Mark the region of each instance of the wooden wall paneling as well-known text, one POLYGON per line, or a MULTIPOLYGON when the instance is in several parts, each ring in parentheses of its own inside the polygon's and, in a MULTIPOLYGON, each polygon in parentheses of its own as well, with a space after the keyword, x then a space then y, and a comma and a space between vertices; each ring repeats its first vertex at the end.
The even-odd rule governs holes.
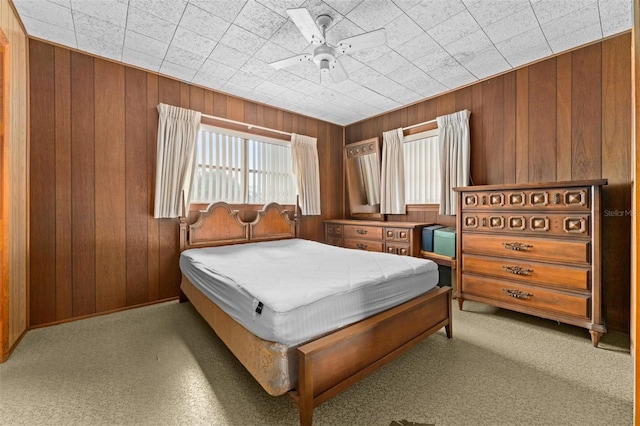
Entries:
POLYGON ((202 88, 194 86, 188 86, 190 90, 189 99, 189 104, 188 108, 192 110, 197 111, 204 113, 205 109, 205 90, 202 88))
POLYGON ((148 279, 148 241, 149 191, 147 169, 147 163, 149 159, 147 151, 147 72, 127 67, 125 73, 125 166, 126 248, 126 305, 130 306, 149 302, 148 279))
MULTIPOLYGON (((160 262, 159 239, 159 221, 153 217, 154 209, 156 178, 158 117, 157 106, 159 102, 159 77, 154 74, 146 74, 146 131, 147 165, 146 169, 147 175, 148 196, 147 217, 147 243, 148 263, 147 267, 148 281, 148 300, 156 300, 160 299, 160 262)), ((211 99, 211 108, 213 108, 213 99, 211 99)))
POLYGON ((213 111, 214 111, 213 115, 220 117, 228 118, 227 111, 227 96, 223 94, 218 92, 214 92, 213 97, 213 111))
POLYGON ((572 172, 572 180, 601 178, 601 127, 602 123, 601 84, 602 68, 601 61, 601 44, 597 43, 572 52, 572 172))
POLYGON ((503 101, 503 128, 504 146, 503 169, 503 183, 515 183, 516 167, 516 110, 516 75, 513 71, 502 76, 504 80, 503 101))
POLYGON ((187 83, 181 82, 180 83, 180 100, 178 104, 173 104, 173 105, 188 109, 190 106, 190 87, 187 83))
POLYGON ((483 93, 482 85, 478 84, 472 86, 472 107, 470 119, 471 157, 471 178, 474 184, 478 185, 486 183, 486 176, 482 153, 484 152, 483 125, 484 110, 483 107, 483 93))
POLYGON ((556 57, 557 65, 557 102, 556 106, 557 114, 557 128, 556 177, 558 181, 566 181, 571 180, 572 148, 571 140, 572 140, 571 134, 572 124, 571 120, 572 102, 571 85, 572 71, 572 53, 567 53, 556 57))
MULTIPOLYGON (((164 299, 177 296, 179 293, 179 286, 181 274, 179 268, 179 246, 178 229, 179 221, 176 217, 172 219, 157 219, 159 231, 159 298, 164 299)), ((159 102, 171 105, 180 105, 181 101, 181 83, 177 81, 163 77, 159 77, 159 102)))
POLYGON ((556 82, 556 62, 555 57, 529 66, 529 100, 528 115, 529 137, 529 181, 534 182, 548 182, 556 180, 556 82))
POLYGON ((241 99, 230 96, 228 96, 226 102, 227 100, 227 107, 226 118, 239 121, 244 121, 244 110, 245 102, 241 99))
POLYGON ((55 70, 54 47, 45 43, 33 42, 30 48, 30 54, 38 56, 39 60, 31 69, 30 78, 31 113, 39 119, 31 121, 30 173, 31 177, 30 206, 30 306, 30 321, 31 325, 55 321, 56 313, 55 226, 55 203, 56 199, 55 178, 55 159, 54 138, 50 129, 55 129, 55 70))
POLYGON ((126 306, 127 293, 126 260, 126 225, 125 196, 126 192, 125 173, 125 89, 124 66, 96 58, 94 62, 95 108, 95 188, 96 272, 96 308, 98 312, 108 311, 126 306))
POLYGON ((516 183, 529 183, 529 87, 529 66, 516 70, 516 183))
POLYGON ((603 228, 601 253, 603 257, 603 297, 609 322, 618 325, 630 325, 630 311, 619 307, 630 306, 630 286, 619 286, 619 283, 626 283, 630 281, 630 256, 620 255, 619 248, 632 246, 630 232, 632 216, 631 199, 631 174, 632 118, 628 112, 632 109, 631 84, 631 62, 618 60, 631 52, 631 36, 627 35, 603 41, 602 50, 602 177, 608 179, 608 185, 603 188, 603 228))
POLYGON ((209 90, 205 90, 204 93, 204 98, 205 96, 204 103, 204 108, 203 113, 209 115, 214 115, 214 92, 209 90))
POLYGON ((56 321, 72 317, 73 313, 72 296, 72 233, 71 210, 71 170, 72 166, 71 159, 71 71, 70 50, 56 47, 54 51, 55 61, 55 148, 55 201, 56 233, 55 239, 56 297, 56 321))
POLYGON ((73 316, 81 316, 96 313, 95 282, 96 267, 95 248, 95 137, 94 122, 95 118, 94 95, 94 65, 93 58, 82 54, 71 52, 71 98, 72 124, 71 131, 72 145, 71 149, 72 165, 72 190, 71 211, 73 227, 72 238, 73 298, 73 316))
MULTIPOLYGON (((488 143, 483 145, 483 150, 481 156, 483 165, 485 169, 486 184, 503 184, 504 150, 504 77, 500 76, 481 83, 483 96, 483 128, 482 139, 488 143)), ((471 155, 478 155, 478 153, 471 155)))
POLYGON ((437 97, 437 116, 440 116, 450 114, 456 112, 456 96, 455 92, 450 92, 443 95, 437 97))

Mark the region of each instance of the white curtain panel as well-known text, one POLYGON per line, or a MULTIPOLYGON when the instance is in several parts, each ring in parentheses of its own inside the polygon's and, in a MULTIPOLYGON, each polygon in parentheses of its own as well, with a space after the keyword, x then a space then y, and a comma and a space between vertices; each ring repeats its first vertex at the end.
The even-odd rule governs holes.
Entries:
POLYGON ((470 138, 469 121, 470 113, 467 109, 449 115, 437 117, 437 122, 439 130, 439 144, 441 164, 441 196, 439 212, 442 215, 457 215, 457 197, 453 187, 465 186, 469 185, 470 165, 470 138))
POLYGON ((380 204, 380 179, 379 166, 376 155, 373 154, 363 155, 364 156, 357 157, 357 162, 359 166, 362 181, 361 183, 366 196, 366 203, 372 206, 380 204))
POLYGON ((185 197, 185 204, 188 212, 191 194, 191 186, 195 169, 197 137, 202 113, 160 103, 157 107, 159 114, 157 149, 156 185, 155 193, 154 218, 175 218, 181 215, 182 205, 181 201, 183 192, 185 197))
POLYGON ((302 215, 321 215, 319 164, 317 148, 317 139, 312 137, 292 133, 291 139, 292 171, 297 179, 299 201, 302 215))
POLYGON ((406 214, 405 191, 405 177, 404 164, 403 141, 403 132, 401 128, 383 133, 382 162, 380 209, 382 214, 406 214))

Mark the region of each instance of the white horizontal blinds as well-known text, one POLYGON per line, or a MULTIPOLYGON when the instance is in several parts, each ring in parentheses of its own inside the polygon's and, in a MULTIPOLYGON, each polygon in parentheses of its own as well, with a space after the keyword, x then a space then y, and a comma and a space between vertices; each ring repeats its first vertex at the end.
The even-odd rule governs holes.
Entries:
POLYGON ((440 163, 438 147, 438 135, 410 141, 404 143, 405 179, 405 190, 406 204, 439 204, 440 200, 440 163))
POLYGON ((223 201, 231 203, 243 203, 245 199, 245 188, 243 171, 244 153, 244 140, 239 137, 209 131, 202 129, 199 134, 198 145, 197 166, 192 196, 193 202, 206 202, 223 201))
POLYGON ((248 202, 259 204, 274 202, 285 204, 294 203, 296 193, 293 180, 290 172, 291 168, 291 147, 252 140, 248 140, 249 159, 248 174, 248 202))

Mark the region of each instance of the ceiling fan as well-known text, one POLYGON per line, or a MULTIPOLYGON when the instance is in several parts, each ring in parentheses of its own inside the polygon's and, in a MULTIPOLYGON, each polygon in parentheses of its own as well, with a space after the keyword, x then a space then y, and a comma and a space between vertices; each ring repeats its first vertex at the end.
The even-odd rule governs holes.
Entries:
POLYGON ((340 40, 335 48, 328 44, 325 35, 333 20, 332 16, 325 14, 320 15, 314 20, 306 8, 287 9, 287 12, 304 37, 312 44, 317 46, 312 53, 303 54, 270 63, 274 68, 281 69, 302 62, 311 62, 315 63, 321 74, 328 73, 336 83, 346 80, 348 75, 342 64, 337 60, 337 54, 348 54, 386 44, 386 32, 384 28, 340 40))

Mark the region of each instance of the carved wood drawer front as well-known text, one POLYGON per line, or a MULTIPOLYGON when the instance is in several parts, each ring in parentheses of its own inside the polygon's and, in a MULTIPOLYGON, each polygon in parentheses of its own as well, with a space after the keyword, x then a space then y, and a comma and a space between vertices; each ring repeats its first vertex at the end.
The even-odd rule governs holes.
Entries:
POLYGON ((537 283, 554 287, 585 291, 589 290, 590 268, 586 267, 575 267, 536 262, 520 259, 505 258, 501 259, 467 254, 462 256, 462 265, 463 273, 471 273, 524 282, 537 283))
POLYGON ((327 233, 330 234, 338 235, 342 235, 343 231, 343 229, 342 225, 338 224, 327 224, 327 233))
POLYGON ((590 236, 590 216, 587 214, 576 214, 568 215, 557 213, 548 213, 533 214, 524 212, 520 214, 513 212, 499 212, 494 213, 463 213, 462 224, 464 230, 471 230, 514 233, 512 232, 550 234, 562 237, 575 236, 590 236))
POLYGON ((464 193, 462 196, 462 209, 521 209, 540 210, 555 209, 589 211, 591 206, 590 205, 589 188, 560 188, 556 189, 525 190, 521 191, 493 191, 464 193))
POLYGON ((390 241, 409 242, 410 238, 410 230, 399 228, 401 229, 395 228, 385 228, 385 237, 386 241, 390 241))
POLYGON ((477 233, 479 234, 465 234, 462 238, 462 252, 467 253, 531 260, 537 260, 588 264, 590 260, 590 243, 586 241, 566 241, 506 235, 490 235, 477 233))
POLYGON ((341 247, 342 245, 342 238, 333 236, 328 236, 326 239, 326 243, 330 245, 341 247))
POLYGON ((383 228, 379 227, 370 226, 348 225, 344 225, 343 229, 343 233, 345 237, 357 237, 358 239, 383 240, 383 228))
POLYGON ((396 244, 392 243, 386 243, 385 246, 385 252, 393 254, 408 256, 411 254, 411 250, 409 245, 396 244))
POLYGON ((374 241, 362 239, 343 238, 343 247, 347 248, 365 250, 365 251, 384 252, 384 246, 383 242, 379 241, 374 241))
POLYGON ((590 293, 569 293, 546 288, 531 286, 515 283, 511 281, 466 275, 464 284, 466 293, 487 297, 507 303, 511 303, 560 313, 588 319, 590 315, 590 293))

